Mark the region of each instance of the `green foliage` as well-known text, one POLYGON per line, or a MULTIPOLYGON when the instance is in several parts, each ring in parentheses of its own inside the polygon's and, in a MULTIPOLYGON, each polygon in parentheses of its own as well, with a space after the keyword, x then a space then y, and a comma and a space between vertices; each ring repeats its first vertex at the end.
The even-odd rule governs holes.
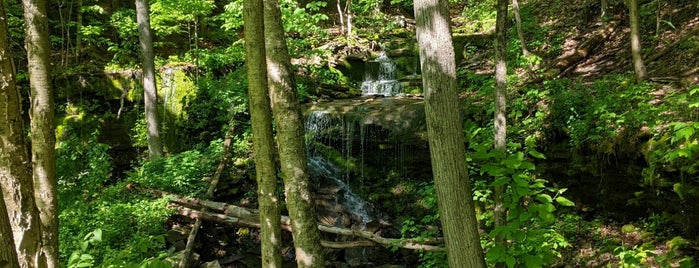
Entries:
POLYGON ((108 51, 113 53, 112 63, 113 62, 120 65, 131 66, 135 66, 135 63, 138 62, 138 57, 139 53, 134 53, 140 51, 137 25, 136 18, 136 11, 132 9, 122 8, 116 11, 111 15, 109 23, 116 31, 121 40, 117 41, 108 41, 108 51))
POLYGON ((164 250, 165 242, 164 243, 165 230, 162 223, 169 215, 170 211, 166 209, 167 203, 166 199, 155 200, 128 192, 127 187, 123 182, 94 193, 97 197, 93 200, 74 199, 70 204, 61 203, 59 219, 61 223, 59 231, 59 238, 61 242, 60 255, 64 263, 71 263, 70 258, 77 265, 81 263, 89 263, 96 264, 118 259, 130 262, 137 262, 156 255, 164 250), (103 229, 101 236, 101 243, 97 243, 96 237, 90 238, 91 230, 103 229), (91 242, 85 243, 84 239, 89 239, 91 242), (89 248, 85 244, 90 244, 89 248))
POLYGON ((108 153, 109 146, 97 141, 99 133, 95 131, 87 140, 83 140, 74 135, 70 135, 67 139, 58 142, 58 146, 56 153, 57 180, 59 185, 59 200, 62 202, 80 197, 93 199, 98 195, 100 190, 104 187, 112 172, 111 157, 108 153))
POLYGON ((467 23, 458 29, 456 30, 465 33, 470 34, 486 32, 495 27, 496 19, 495 0, 488 0, 486 1, 474 1, 467 3, 462 12, 462 16, 460 19, 465 21, 467 23))
POLYGON ((160 0, 152 2, 151 7, 151 28, 159 34, 164 36, 183 33, 190 29, 183 29, 182 26, 186 23, 189 27, 189 23, 193 23, 199 18, 207 15, 211 13, 215 7, 213 0, 160 0))
POLYGON ((11 47, 21 47, 24 39, 25 33, 25 23, 24 19, 21 14, 23 14, 23 8, 20 2, 16 1, 2 0, 2 4, 3 4, 5 8, 7 28, 11 43, 11 47))
MULTIPOLYGON (((402 237, 420 239, 427 239, 440 236, 438 228, 425 228, 425 226, 438 226, 439 222, 438 205, 433 182, 421 182, 416 185, 417 193, 422 206, 432 212, 424 216, 416 219, 411 216, 403 220, 401 226, 401 233, 402 237)), ((420 268, 443 267, 447 267, 446 252, 439 252, 421 251, 419 255, 420 257, 420 268)))
POLYGON ((195 196, 201 194, 206 191, 208 183, 205 179, 212 174, 218 161, 222 155, 222 144, 221 140, 216 140, 210 144, 210 146, 201 152, 197 150, 191 150, 182 152, 178 154, 152 161, 147 161, 140 167, 129 173, 129 181, 133 181, 150 188, 154 188, 181 195, 190 195, 195 196))
POLYGON ((572 202, 561 195, 567 190, 548 186, 546 180, 537 178, 534 172, 535 166, 527 156, 544 160, 544 155, 534 149, 534 137, 527 138, 524 146, 518 143, 508 143, 508 154, 503 157, 502 153, 492 148, 492 135, 481 133, 492 133, 470 124, 467 130, 470 152, 467 159, 470 163, 472 180, 477 181, 474 191, 474 200, 484 205, 487 212, 480 214, 480 221, 489 226, 493 226, 492 200, 491 187, 505 187, 505 193, 502 197, 503 206, 507 212, 506 225, 496 227, 487 235, 492 239, 485 241, 484 246, 487 250, 486 259, 489 264, 504 263, 509 267, 538 267, 552 263, 556 258, 561 256, 560 250, 569 245, 564 236, 552 225, 556 220, 556 205, 563 206, 573 206, 572 202), (495 244, 493 240, 497 236, 502 236, 508 241, 516 241, 503 246, 495 244))
MULTIPOLYGON (((298 40, 309 39, 317 39, 312 37, 318 37, 327 34, 327 31, 319 25, 329 18, 319 10, 324 7, 328 4, 322 1, 312 1, 307 3, 305 7, 300 6, 297 1, 287 0, 282 0, 280 3, 284 28, 288 36, 298 40)), ((223 21, 222 27, 227 30, 232 31, 240 29, 243 25, 242 14, 243 8, 243 4, 242 0, 237 0, 231 2, 225 6, 225 12, 220 15, 219 19, 223 21)))
POLYGON ((235 129, 240 133, 246 131, 249 127, 248 101, 247 98, 247 78, 244 68, 238 68, 233 72, 229 73, 222 77, 215 77, 212 75, 208 75, 199 79, 199 88, 195 96, 190 96, 185 100, 186 106, 183 108, 186 114, 186 118, 178 123, 178 127, 188 138, 186 144, 190 147, 203 144, 205 147, 212 140, 223 136, 226 128, 229 122, 235 124, 235 129))
POLYGON ((236 42, 227 47, 211 50, 201 55, 198 60, 212 76, 211 78, 215 78, 217 79, 226 74, 236 71, 236 69, 242 66, 244 62, 244 48, 242 42, 236 42))
POLYGON ((581 82, 572 83, 567 80, 555 80, 545 84, 553 93, 552 99, 550 121, 554 131, 559 131, 570 137, 570 143, 575 149, 590 148, 600 153, 612 154, 616 150, 637 151, 637 148, 626 147, 633 141, 638 139, 638 133, 630 130, 636 130, 653 123, 658 108, 649 103, 653 96, 649 92, 654 90, 650 84, 634 84, 629 78, 621 76, 611 76, 597 80, 591 86, 585 85, 581 82))

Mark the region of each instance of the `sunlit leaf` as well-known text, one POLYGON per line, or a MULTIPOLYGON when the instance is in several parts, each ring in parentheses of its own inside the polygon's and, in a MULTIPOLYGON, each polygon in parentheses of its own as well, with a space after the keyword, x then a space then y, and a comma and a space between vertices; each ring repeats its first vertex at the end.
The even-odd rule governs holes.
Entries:
POLYGON ((560 196, 559 197, 555 197, 557 198, 555 199, 557 203, 563 206, 572 206, 576 205, 570 200, 564 197, 560 196))

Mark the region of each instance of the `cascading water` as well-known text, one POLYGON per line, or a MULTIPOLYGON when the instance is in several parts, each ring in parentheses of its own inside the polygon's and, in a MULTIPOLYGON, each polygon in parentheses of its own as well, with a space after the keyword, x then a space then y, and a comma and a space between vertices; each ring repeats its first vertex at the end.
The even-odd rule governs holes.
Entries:
POLYGON ((401 98, 381 98, 369 100, 338 100, 316 103, 308 111, 305 122, 310 174, 315 184, 316 204, 322 212, 321 219, 334 219, 332 224, 340 224, 337 220, 344 217, 351 220, 340 223, 346 227, 353 223, 363 225, 371 221, 381 222, 381 203, 373 204, 362 199, 354 193, 350 186, 357 190, 374 192, 374 187, 366 184, 375 183, 380 184, 388 179, 409 176, 423 178, 424 174, 431 173, 429 165, 424 165, 424 159, 429 159, 429 154, 424 137, 424 107, 421 99, 401 98))
POLYGON ((366 70, 364 80, 361 87, 362 93, 365 95, 373 95, 394 96, 402 94, 403 88, 402 84, 396 79, 396 64, 386 55, 383 52, 379 57, 374 60, 366 62, 366 70))
POLYGON ((337 187, 336 202, 342 204, 348 213, 357 218, 363 225, 372 221, 373 219, 369 214, 368 209, 370 205, 352 191, 352 189, 337 176, 342 173, 337 166, 328 160, 318 155, 309 157, 308 165, 311 176, 318 178, 330 179, 337 187))

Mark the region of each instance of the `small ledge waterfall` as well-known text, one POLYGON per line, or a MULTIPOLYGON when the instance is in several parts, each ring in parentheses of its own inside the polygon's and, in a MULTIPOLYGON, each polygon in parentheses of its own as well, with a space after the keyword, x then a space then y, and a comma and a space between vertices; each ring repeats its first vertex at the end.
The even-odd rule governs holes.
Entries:
POLYGON ((379 57, 374 60, 366 62, 366 67, 365 76, 361 88, 363 95, 372 95, 395 96, 403 94, 403 86, 396 78, 396 63, 388 57, 384 52, 379 57))
POLYGON ((317 103, 307 109, 305 116, 305 123, 309 172, 314 183, 317 205, 327 218, 334 219, 333 224, 348 218, 344 224, 364 226, 371 222, 381 222, 384 216, 381 209, 383 205, 372 200, 363 199, 357 193, 373 192, 372 184, 380 185, 386 178, 411 176, 420 178, 431 176, 431 168, 423 159, 429 159, 424 118, 424 101, 420 99, 396 98, 387 97, 370 100, 339 100, 317 103))

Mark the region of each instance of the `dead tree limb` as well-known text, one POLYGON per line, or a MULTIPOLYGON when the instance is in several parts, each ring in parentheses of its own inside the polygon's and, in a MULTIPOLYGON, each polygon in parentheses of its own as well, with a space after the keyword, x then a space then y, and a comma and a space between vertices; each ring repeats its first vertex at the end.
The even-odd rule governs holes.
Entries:
MULTIPOLYGON (((436 251, 444 251, 443 247, 435 245, 442 242, 442 239, 411 239, 389 238, 382 237, 374 233, 361 230, 338 227, 327 226, 318 224, 318 228, 321 232, 357 237, 365 239, 364 242, 353 241, 353 243, 345 242, 325 242, 324 246, 335 248, 343 248, 363 246, 376 246, 376 244, 401 248, 417 250, 436 251)), ((246 227, 256 228, 260 227, 259 220, 256 213, 244 208, 238 207, 235 209, 227 209, 228 213, 219 213, 200 210, 186 207, 173 201, 172 207, 175 208, 176 214, 188 217, 194 219, 198 219, 246 227)), ((291 231, 290 219, 286 216, 281 216, 282 230, 291 231)), ((232 207, 236 206, 228 205, 232 207)))
MULTIPOLYGON (((140 191, 147 192, 156 196, 165 196, 169 198, 170 206, 175 209, 175 213, 196 220, 204 220, 239 226, 255 228, 260 228, 259 219, 259 215, 257 210, 238 206, 226 203, 196 198, 180 196, 160 190, 152 189, 131 185, 140 191)), ((352 236, 364 239, 364 241, 340 242, 324 241, 324 246, 331 248, 344 248, 364 246, 371 246, 382 245, 415 250, 438 251, 444 251, 443 247, 438 245, 443 243, 443 238, 419 239, 397 238, 388 238, 380 236, 372 232, 362 230, 330 226, 319 224, 318 229, 323 232, 341 235, 352 236)), ((291 231, 290 217, 282 215, 280 219, 282 229, 286 231, 291 231)))
MULTIPOLYGON (((226 164, 229 160, 231 156, 231 148, 233 128, 234 124, 230 122, 223 145, 224 154, 212 178, 209 188, 205 194, 205 198, 212 198, 221 175, 226 166, 226 164)), ((189 233, 186 244, 179 267, 184 268, 189 268, 189 261, 190 257, 198 231, 200 228, 202 223, 202 219, 198 217, 189 233)), ((206 212, 207 208, 205 206, 202 211, 206 212)))

